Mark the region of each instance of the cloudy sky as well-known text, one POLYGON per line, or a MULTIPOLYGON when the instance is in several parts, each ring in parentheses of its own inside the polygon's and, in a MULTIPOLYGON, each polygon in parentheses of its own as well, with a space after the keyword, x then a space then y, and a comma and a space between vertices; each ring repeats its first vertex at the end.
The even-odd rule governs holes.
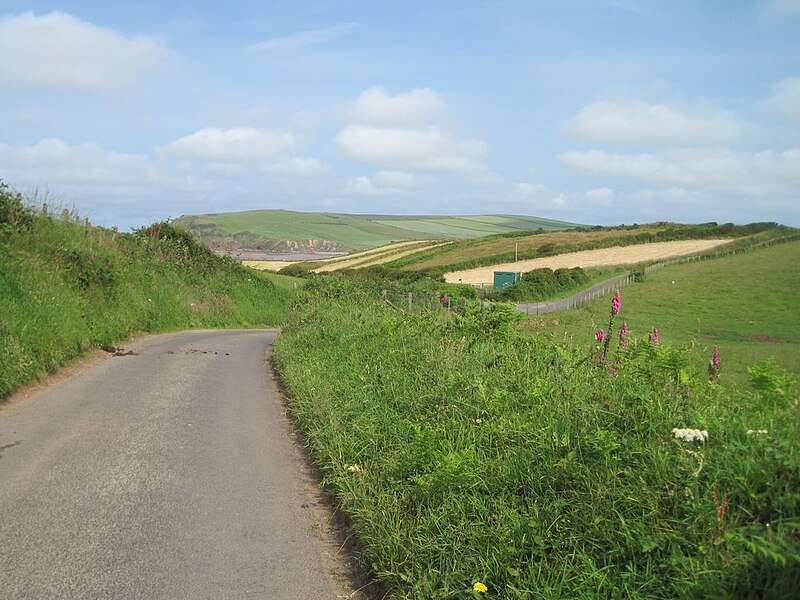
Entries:
POLYGON ((525 214, 592 224, 642 223, 655 220, 745 222, 770 220, 800 227, 800 0, 392 0, 271 1, 141 0, 136 2, 0 0, 0 178, 18 191, 72 208, 99 224, 128 228, 183 214, 263 208, 397 214, 525 214))

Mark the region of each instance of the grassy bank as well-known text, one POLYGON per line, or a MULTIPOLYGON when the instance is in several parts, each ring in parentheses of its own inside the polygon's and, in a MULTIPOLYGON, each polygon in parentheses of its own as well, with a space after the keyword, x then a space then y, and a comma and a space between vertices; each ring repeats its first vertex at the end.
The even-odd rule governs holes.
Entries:
POLYGON ((23 198, 0 186, 0 399, 27 382, 53 370, 92 347, 115 344, 134 333, 205 327, 249 327, 273 325, 283 320, 293 294, 284 280, 275 286, 270 277, 244 268, 233 261, 219 258, 182 230, 163 223, 129 234, 120 234, 65 215, 56 218, 27 207, 23 198))
POLYGON ((362 559, 398 598, 562 598, 789 597, 800 585, 800 415, 791 377, 773 364, 762 364, 752 372, 757 389, 733 390, 708 381, 704 362, 696 369, 687 368, 687 356, 673 347, 632 338, 626 351, 613 345, 604 365, 593 347, 573 348, 516 330, 516 313, 454 302, 464 310, 433 309, 411 314, 377 302, 377 291, 360 291, 352 279, 316 281, 286 325, 274 353, 291 399, 292 411, 364 547, 362 559), (707 430, 705 443, 674 438, 673 428, 707 430))

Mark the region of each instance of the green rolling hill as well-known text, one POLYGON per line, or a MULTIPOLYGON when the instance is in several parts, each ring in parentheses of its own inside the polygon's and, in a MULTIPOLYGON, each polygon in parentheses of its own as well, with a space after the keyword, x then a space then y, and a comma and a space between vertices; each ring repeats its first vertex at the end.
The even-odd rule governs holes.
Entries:
POLYGON ((527 216, 499 215, 431 216, 360 215, 279 210, 257 210, 251 211, 180 216, 174 224, 187 228, 203 241, 216 249, 227 250, 247 249, 268 252, 298 252, 347 251, 377 247, 394 241, 425 239, 463 239, 516 231, 557 230, 575 227, 576 224, 527 216))

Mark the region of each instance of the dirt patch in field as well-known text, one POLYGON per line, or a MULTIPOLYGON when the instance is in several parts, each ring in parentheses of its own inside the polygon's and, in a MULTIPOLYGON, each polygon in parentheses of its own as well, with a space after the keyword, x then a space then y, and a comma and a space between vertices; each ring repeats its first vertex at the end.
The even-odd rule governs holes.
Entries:
POLYGON ((515 271, 526 272, 539 268, 557 269, 561 268, 613 266, 639 263, 692 254, 708 250, 730 242, 732 240, 718 239, 705 239, 650 243, 628 246, 620 246, 562 254, 553 256, 494 265, 472 269, 445 273, 446 282, 489 286, 493 285, 493 275, 495 271, 515 271))
POLYGON ((783 343, 787 341, 776 336, 772 336, 765 334, 744 334, 738 337, 742 340, 747 341, 766 343, 783 343))

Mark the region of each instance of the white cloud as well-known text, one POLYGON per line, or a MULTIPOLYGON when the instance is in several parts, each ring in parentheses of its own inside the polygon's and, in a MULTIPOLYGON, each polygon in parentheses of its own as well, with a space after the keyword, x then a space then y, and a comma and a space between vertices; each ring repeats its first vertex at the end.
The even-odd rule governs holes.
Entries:
POLYGON ((346 35, 358 28, 358 23, 352 22, 348 22, 321 29, 301 31, 287 36, 272 38, 250 46, 247 49, 252 52, 292 49, 300 48, 330 41, 346 35))
POLYGON ((371 197, 379 197, 392 194, 393 190, 382 188, 374 183, 368 176, 360 176, 349 180, 342 190, 342 195, 348 196, 371 197))
POLYGON ((359 161, 384 165, 391 168, 460 172, 484 169, 477 158, 485 152, 485 145, 477 140, 458 140, 435 126, 411 129, 373 127, 350 125, 336 135, 334 140, 348 158, 359 161))
POLYGON ((761 181, 770 180, 782 185, 786 183, 800 183, 800 149, 790 149, 783 151, 765 151, 756 153, 736 152, 725 149, 684 149, 655 154, 621 154, 595 150, 584 152, 574 151, 562 153, 559 158, 569 165, 586 171, 631 179, 679 185, 714 186, 728 186, 756 180, 761 181))
POLYGON ((422 182, 420 177, 401 171, 379 171, 372 177, 360 176, 348 181, 342 191, 343 195, 370 197, 382 197, 403 194, 418 189, 422 182))
POLYGON ((574 191, 566 191, 549 198, 547 204, 552 207, 556 207, 565 215, 569 215, 573 219, 577 218, 586 223, 587 214, 600 214, 607 209, 614 207, 618 198, 615 190, 606 187, 586 190, 574 191))
POLYGON ((773 86, 770 98, 760 104, 760 108, 766 112, 792 121, 796 123, 800 123, 800 76, 785 77, 773 86))
POLYGON ((568 131, 580 139, 592 142, 619 144, 691 145, 695 144, 712 145, 733 141, 742 133, 742 127, 729 113, 705 107, 688 108, 663 104, 651 104, 639 101, 626 102, 598 101, 583 107, 568 124, 568 131))
POLYGON ((242 127, 223 130, 212 127, 207 127, 171 142, 166 148, 167 153, 178 157, 224 163, 248 163, 271 160, 297 148, 299 142, 293 134, 286 132, 274 132, 242 127))
POLYGON ((0 85, 14 87, 40 87, 55 89, 110 93, 135 87, 148 77, 163 74, 177 62, 177 56, 165 46, 146 36, 126 37, 111 29, 101 28, 65 13, 55 12, 38 17, 31 12, 0 19, 0 85))
POLYGON ((444 100, 440 94, 428 88, 415 88, 409 92, 392 95, 383 88, 377 86, 364 91, 359 97, 353 111, 353 117, 357 122, 378 125, 391 125, 395 126, 412 125, 428 122, 432 118, 443 112, 446 105, 444 100))
POLYGON ((546 190, 545 186, 541 184, 534 184, 521 182, 513 183, 513 190, 518 194, 525 196, 538 197, 546 190))
POLYGON ((70 145, 58 139, 50 138, 42 140, 33 146, 13 146, 0 144, 0 172, 13 173, 17 179, 42 185, 112 183, 123 185, 139 184, 145 181, 152 181, 158 178, 157 170, 146 154, 130 154, 105 150, 98 144, 91 142, 75 145, 70 145))

